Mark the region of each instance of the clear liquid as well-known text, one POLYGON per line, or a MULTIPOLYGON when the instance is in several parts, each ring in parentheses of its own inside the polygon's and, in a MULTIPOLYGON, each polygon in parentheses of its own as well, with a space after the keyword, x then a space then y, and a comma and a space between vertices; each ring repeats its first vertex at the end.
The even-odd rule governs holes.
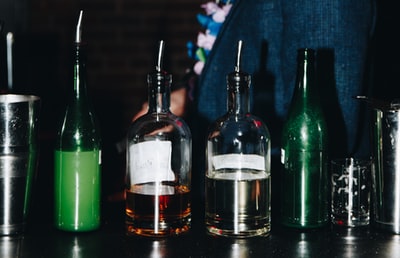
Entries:
POLYGON ((247 170, 243 171, 210 173, 212 177, 206 176, 206 205, 205 220, 207 229, 210 233, 218 235, 237 237, 248 237, 260 235, 267 235, 270 231, 270 176, 264 172, 247 170), (239 173, 241 179, 237 179, 239 173))
POLYGON ((177 186, 159 185, 158 187, 152 183, 150 184, 134 185, 129 189, 126 190, 126 231, 127 235, 137 235, 159 237, 173 235, 177 235, 186 232, 190 229, 191 215, 190 190, 184 186, 177 186), (160 194, 156 195, 157 191, 160 194))

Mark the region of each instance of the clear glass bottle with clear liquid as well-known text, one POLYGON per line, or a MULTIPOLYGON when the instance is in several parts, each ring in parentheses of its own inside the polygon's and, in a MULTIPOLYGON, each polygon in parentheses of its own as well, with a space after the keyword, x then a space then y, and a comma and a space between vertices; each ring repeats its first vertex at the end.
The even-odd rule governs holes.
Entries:
POLYGON ((159 237, 176 235, 189 231, 191 224, 191 155, 192 141, 190 129, 182 118, 176 116, 170 112, 170 88, 172 80, 171 75, 162 70, 161 66, 164 44, 161 40, 159 49, 158 62, 155 73, 148 74, 148 102, 149 108, 147 113, 132 123, 129 129, 127 139, 127 164, 126 187, 126 235, 137 235, 159 237))
POLYGON ((205 214, 205 221, 208 232, 212 234, 233 237, 250 237, 260 235, 268 235, 270 231, 270 216, 271 192, 270 171, 271 163, 270 152, 271 144, 269 131, 264 122, 250 113, 249 95, 250 81, 251 77, 247 73, 240 71, 240 61, 242 41, 239 41, 236 69, 227 76, 227 113, 215 121, 211 126, 209 130, 206 149, 206 161, 205 214))

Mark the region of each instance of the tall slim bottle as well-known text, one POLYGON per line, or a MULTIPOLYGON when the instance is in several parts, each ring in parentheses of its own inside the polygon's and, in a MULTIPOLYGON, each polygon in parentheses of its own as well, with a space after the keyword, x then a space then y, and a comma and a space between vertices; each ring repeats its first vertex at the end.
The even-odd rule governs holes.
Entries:
POLYGON ((164 237, 181 234, 188 231, 191 226, 191 176, 192 140, 190 130, 184 120, 170 112, 170 91, 172 76, 161 69, 164 44, 162 40, 159 47, 158 60, 155 72, 148 75, 148 102, 149 108, 147 113, 133 122, 128 130, 127 141, 127 152, 126 197, 126 234, 157 237, 164 237))
POLYGON ((314 60, 315 52, 313 49, 299 49, 297 59, 297 75, 295 88, 287 119, 284 125, 282 135, 281 162, 283 166, 281 201, 281 215, 282 223, 287 226, 297 228, 316 228, 324 226, 328 223, 329 210, 328 169, 327 128, 325 119, 320 102, 315 73, 315 64, 314 60))
POLYGON ((82 16, 81 10, 78 23, 75 46, 75 59, 73 68, 74 74, 74 82, 72 91, 69 97, 65 114, 62 124, 58 132, 55 150, 55 205, 54 216, 56 228, 67 231, 89 231, 97 229, 100 225, 100 205, 101 199, 100 195, 101 187, 101 146, 99 132, 91 105, 86 90, 87 83, 86 76, 86 48, 85 44, 81 42, 81 33, 80 29, 82 16))
POLYGON ((242 41, 239 41, 236 69, 227 76, 227 113, 215 121, 209 129, 206 151, 206 156, 205 219, 206 229, 212 234, 233 237, 249 237, 269 234, 270 229, 271 188, 270 173, 271 160, 270 155, 271 142, 269 131, 263 121, 250 113, 249 96, 250 81, 251 77, 247 73, 240 71, 240 60, 242 41))

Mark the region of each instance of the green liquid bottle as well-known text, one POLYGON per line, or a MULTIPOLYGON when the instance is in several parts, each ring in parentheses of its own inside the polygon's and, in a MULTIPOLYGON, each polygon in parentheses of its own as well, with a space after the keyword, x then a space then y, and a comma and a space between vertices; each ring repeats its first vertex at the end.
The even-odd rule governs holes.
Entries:
POLYGON ((61 126, 57 136, 55 151, 55 202, 54 219, 56 228, 61 230, 78 232, 96 230, 100 225, 101 181, 101 148, 99 132, 95 120, 94 114, 86 92, 86 45, 80 42, 80 24, 82 16, 81 10, 77 30, 77 36, 75 44, 74 83, 74 87, 68 102, 65 115, 61 126))
POLYGON ((329 197, 327 133, 327 128, 326 123, 319 99, 318 89, 315 80, 315 68, 314 59, 315 51, 311 49, 298 49, 296 86, 287 119, 283 129, 282 136, 281 163, 283 164, 281 194, 281 221, 283 225, 296 228, 316 228, 324 226, 328 223, 329 215, 329 197))

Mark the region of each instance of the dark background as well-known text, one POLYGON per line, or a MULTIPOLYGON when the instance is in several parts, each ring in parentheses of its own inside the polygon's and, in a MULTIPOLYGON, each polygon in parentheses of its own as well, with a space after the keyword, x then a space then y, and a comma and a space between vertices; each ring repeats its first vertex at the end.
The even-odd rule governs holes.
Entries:
MULTIPOLYGON (((72 84, 72 46, 79 10, 84 9, 82 38, 89 43, 88 77, 89 90, 101 128, 103 143, 103 192, 105 196, 121 190, 121 181, 125 171, 124 154, 117 151, 116 144, 123 139, 132 117, 139 109, 147 97, 146 74, 154 69, 156 45, 161 38, 166 42, 164 66, 174 77, 174 82, 178 81, 193 64, 186 51, 186 43, 190 40, 195 41, 200 28, 195 16, 203 11, 200 6, 206 0, 41 0, 0 0, 0 19, 5 22, 1 35, 0 54, 0 85, 2 89, 7 88, 5 37, 7 32, 13 32, 15 37, 14 50, 14 92, 39 95, 42 100, 41 127, 41 151, 37 182, 41 194, 52 196, 52 169, 53 165, 52 146, 54 142, 58 121, 63 115, 66 91, 72 84)), ((373 87, 371 95, 378 98, 389 100, 400 97, 400 87, 398 76, 400 69, 400 45, 398 34, 398 14, 393 2, 378 0, 378 14, 376 31, 373 39, 371 64, 373 72, 369 76, 373 87)), ((44 205, 51 205, 51 198, 42 198, 44 205)))
POLYGON ((0 60, 0 85, 3 90, 7 88, 6 43, 5 39, 7 32, 13 32, 15 38, 14 45, 14 83, 12 91, 18 93, 34 94, 40 96, 42 101, 40 144, 41 148, 37 184, 40 195, 40 205, 52 205, 53 187, 53 146, 59 121, 63 116, 67 90, 71 89, 73 81, 72 66, 72 53, 76 27, 80 9, 84 10, 82 25, 82 39, 88 43, 88 92, 92 100, 99 123, 102 136, 103 154, 103 193, 104 197, 121 190, 125 168, 125 154, 117 151, 116 144, 124 138, 132 118, 147 98, 147 73, 154 71, 157 45, 162 38, 165 42, 164 68, 172 74, 174 80, 178 81, 193 64, 186 51, 186 41, 195 40, 200 29, 196 19, 196 14, 202 11, 201 6, 202 0, 137 0, 133 1, 115 0, 0 0, 0 20, 5 21, 1 35, 0 60))

